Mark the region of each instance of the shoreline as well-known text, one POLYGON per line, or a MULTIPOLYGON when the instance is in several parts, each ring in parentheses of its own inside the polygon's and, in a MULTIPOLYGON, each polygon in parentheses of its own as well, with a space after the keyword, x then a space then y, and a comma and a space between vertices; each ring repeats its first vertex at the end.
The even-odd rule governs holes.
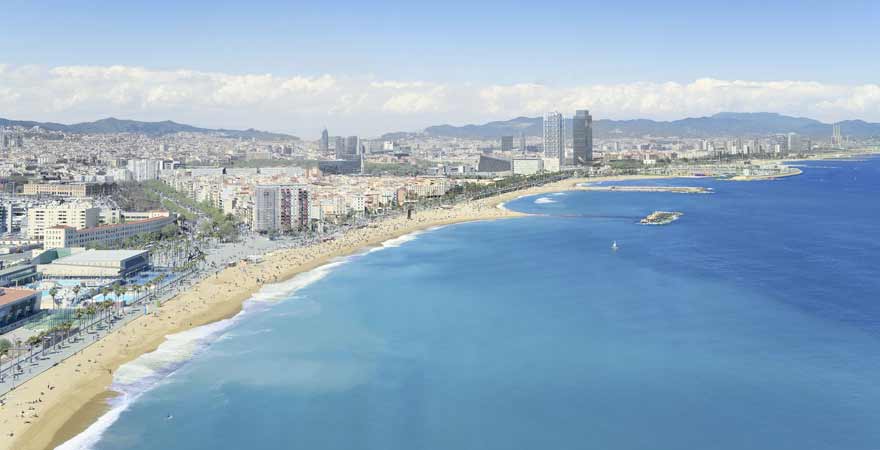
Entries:
POLYGON ((338 258, 352 256, 406 235, 458 223, 524 217, 530 215, 510 210, 504 204, 519 198, 548 193, 579 190, 578 184, 588 182, 658 179, 673 177, 636 175, 570 179, 457 205, 450 209, 434 209, 416 212, 411 221, 401 217, 382 220, 374 227, 352 230, 337 239, 301 248, 277 250, 266 254, 260 263, 243 262, 204 279, 179 294, 148 315, 138 318, 75 355, 20 386, 8 394, 6 405, 0 408, 0 449, 39 450, 55 447, 80 434, 111 409, 110 401, 120 394, 112 390, 114 374, 121 366, 154 351, 172 335, 234 317, 242 311, 245 303, 265 285, 282 282, 330 263, 338 258))

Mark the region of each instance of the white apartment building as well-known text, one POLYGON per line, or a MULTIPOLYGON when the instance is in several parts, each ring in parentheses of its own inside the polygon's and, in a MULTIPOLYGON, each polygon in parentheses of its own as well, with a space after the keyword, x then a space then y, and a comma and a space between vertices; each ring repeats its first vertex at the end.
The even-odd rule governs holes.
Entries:
POLYGON ((543 158, 543 170, 547 172, 559 172, 561 167, 559 159, 553 158, 543 158))
POLYGON ((128 160, 127 169, 132 175, 132 180, 140 182, 143 181, 154 180, 159 178, 159 174, 162 168, 162 161, 158 160, 142 159, 138 159, 134 160, 128 160))
POLYGON ((512 172, 516 175, 531 175, 536 174, 544 170, 544 160, 536 158, 516 158, 512 160, 512 172))
POLYGON ((309 204, 310 198, 309 193, 304 186, 286 185, 256 185, 254 191, 252 230, 260 232, 277 231, 289 231, 307 228, 309 220, 309 204))
POLYGON ((27 235, 29 239, 43 239, 46 228, 57 226, 67 226, 76 229, 83 229, 97 226, 100 219, 101 210, 90 205, 76 204, 64 204, 60 205, 50 206, 29 209, 27 214, 28 218, 28 222, 27 235))
POLYGON ((366 205, 366 197, 363 195, 350 195, 349 198, 349 208, 356 213, 363 213, 365 209, 366 205))

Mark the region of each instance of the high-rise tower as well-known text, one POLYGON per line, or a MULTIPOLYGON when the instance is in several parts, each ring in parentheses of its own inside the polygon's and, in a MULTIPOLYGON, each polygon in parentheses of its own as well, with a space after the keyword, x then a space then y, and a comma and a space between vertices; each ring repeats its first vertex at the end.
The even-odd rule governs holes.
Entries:
POLYGON ((560 167, 564 164, 565 158, 564 129, 564 117, 559 113, 554 111, 545 114, 543 120, 543 140, 544 154, 545 158, 549 158, 558 159, 560 167))
POLYGON ((338 160, 342 160, 346 159, 345 156, 345 138, 338 135, 335 139, 335 158, 338 160))
POLYGON ((324 128, 321 135, 320 144, 320 151, 323 153, 327 153, 329 150, 329 136, 328 129, 324 128))
POLYGON ((588 110, 577 110, 573 120, 573 161, 575 165, 589 165, 593 158, 592 116, 590 115, 588 110))
POLYGON ((832 147, 843 147, 843 141, 839 123, 832 124, 832 147))

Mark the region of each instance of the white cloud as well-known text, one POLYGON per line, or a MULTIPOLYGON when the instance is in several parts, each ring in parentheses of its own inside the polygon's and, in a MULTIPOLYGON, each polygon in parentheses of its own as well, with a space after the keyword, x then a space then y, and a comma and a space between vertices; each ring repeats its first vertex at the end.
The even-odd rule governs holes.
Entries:
POLYGON ((581 108, 591 109, 595 118, 641 118, 670 119, 711 114, 721 111, 766 111, 805 116, 827 121, 855 118, 880 122, 880 84, 847 85, 795 80, 756 81, 703 78, 686 83, 668 82, 647 82, 561 86, 532 83, 503 84, 441 83, 419 80, 382 80, 371 77, 341 77, 330 75, 231 74, 180 69, 164 70, 125 66, 41 66, 0 64, 0 110, 6 118, 75 122, 111 116, 149 120, 173 120, 214 127, 251 127, 296 133, 313 138, 324 125, 334 133, 372 135, 395 130, 415 130, 438 123, 470 123, 511 118, 520 115, 537 115, 548 110, 558 110, 568 115, 581 108))
POLYGON ((411 91, 394 95, 383 104, 382 110, 388 112, 402 114, 406 114, 421 113, 431 111, 440 111, 445 109, 446 90, 443 86, 438 86, 422 92, 411 91))

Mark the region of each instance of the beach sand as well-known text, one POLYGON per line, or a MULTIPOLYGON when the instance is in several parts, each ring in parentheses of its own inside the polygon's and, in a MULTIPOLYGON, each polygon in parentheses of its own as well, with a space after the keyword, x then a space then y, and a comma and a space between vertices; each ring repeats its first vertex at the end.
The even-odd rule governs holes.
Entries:
POLYGON ((411 220, 401 217, 379 221, 376 226, 349 231, 337 239, 301 248, 280 250, 266 255, 260 263, 243 263, 202 280, 149 314, 135 320, 79 353, 22 385, 5 397, 5 405, 0 408, 0 449, 39 450, 55 447, 81 432, 108 410, 108 401, 114 394, 110 389, 115 371, 122 365, 156 349, 169 335, 234 316, 241 311, 243 303, 265 284, 282 281, 325 264, 335 258, 349 255, 391 239, 423 229, 461 222, 519 217, 524 215, 498 206, 521 196, 572 190, 578 183, 616 180, 658 178, 631 176, 565 180, 547 185, 453 206, 449 209, 436 209, 416 212, 411 220))

